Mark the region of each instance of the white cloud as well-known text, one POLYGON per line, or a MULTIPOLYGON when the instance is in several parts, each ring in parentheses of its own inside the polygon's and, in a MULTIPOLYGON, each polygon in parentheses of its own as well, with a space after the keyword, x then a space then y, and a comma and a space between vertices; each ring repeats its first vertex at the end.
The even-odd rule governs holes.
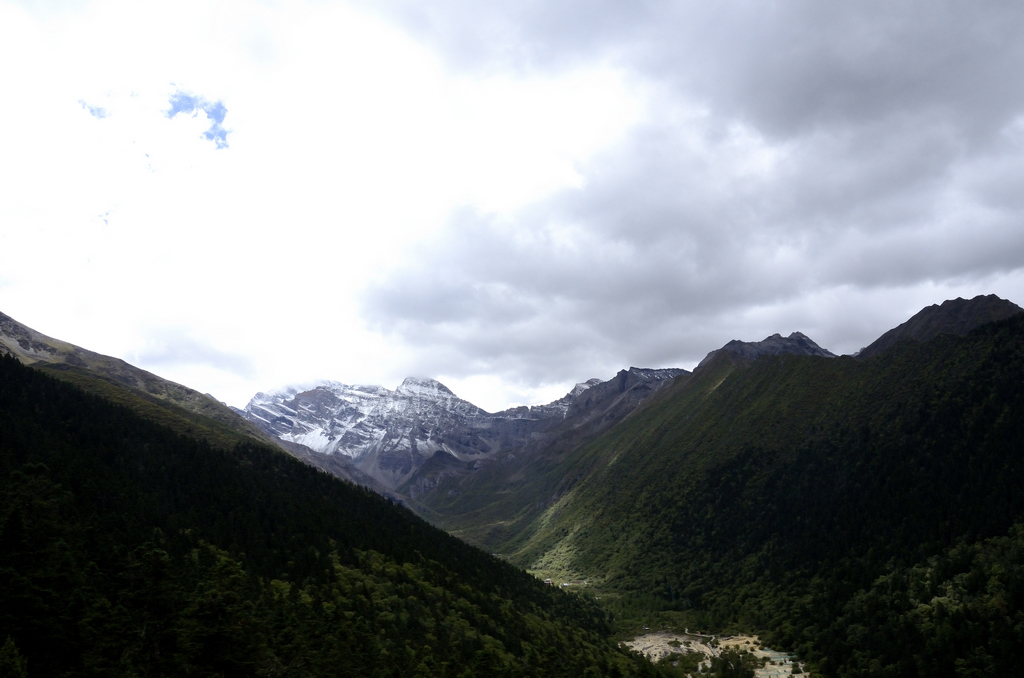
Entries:
POLYGON ((242 0, 167 3, 98 2, 0 4, 0 61, 20 67, 0 69, 0 310, 41 331, 138 364, 240 406, 257 390, 326 378, 394 386, 407 374, 436 377, 484 407, 551 400, 579 381, 630 366, 689 366, 726 341, 801 330, 834 352, 855 351, 926 304, 988 292, 1024 302, 1024 82, 1017 75, 1024 46, 1024 10, 1012 4, 922 6, 911 1, 836 7, 810 1, 773 5, 742 3, 495 2, 271 3, 242 0), (168 115, 177 92, 198 98, 191 114, 168 115), (217 124, 226 130, 227 149, 207 137, 217 124))
POLYGON ((622 73, 603 63, 558 73, 468 75, 448 72, 433 53, 381 19, 344 5, 327 3, 185 2, 168 5, 99 1, 47 12, 0 4, 0 59, 27 66, 0 72, 0 89, 9 103, 0 112, 0 181, 6 187, 0 203, 2 310, 42 331, 106 353, 137 359, 140 365, 239 405, 255 391, 284 383, 327 377, 364 382, 394 382, 418 364, 414 349, 365 327, 356 298, 362 288, 413 258, 458 206, 507 212, 582 181, 576 166, 627 129, 641 111, 622 73), (227 149, 210 144, 217 102, 226 108, 227 149), (180 92, 197 98, 190 114, 167 115, 180 92), (214 348, 200 356, 189 342, 214 348), (217 367, 208 356, 225 356, 217 367))

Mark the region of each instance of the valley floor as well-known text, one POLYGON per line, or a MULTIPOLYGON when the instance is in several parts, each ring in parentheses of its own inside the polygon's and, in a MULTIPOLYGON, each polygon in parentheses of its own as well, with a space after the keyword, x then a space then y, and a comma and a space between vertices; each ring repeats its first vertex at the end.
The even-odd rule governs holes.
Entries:
POLYGON ((706 660, 719 656, 723 650, 748 651, 758 658, 766 660, 766 664, 755 672, 756 678, 775 678, 792 675, 794 666, 800 664, 792 655, 772 650, 762 646, 757 636, 741 636, 719 637, 694 633, 685 633, 681 634, 665 631, 641 635, 623 643, 632 650, 640 652, 655 662, 674 653, 679 654, 696 652, 705 655, 706 660))

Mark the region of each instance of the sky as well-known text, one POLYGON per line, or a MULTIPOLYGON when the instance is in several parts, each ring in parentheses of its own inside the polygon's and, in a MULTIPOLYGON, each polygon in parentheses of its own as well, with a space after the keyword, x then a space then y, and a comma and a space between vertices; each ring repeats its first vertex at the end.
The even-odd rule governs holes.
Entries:
POLYGON ((835 353, 853 353, 929 304, 992 293, 1024 305, 1024 3, 869 1, 853 3, 746 1, 701 2, 385 0, 123 2, 119 0, 0 1, 0 311, 41 332, 126 361, 240 407, 258 392, 326 380, 396 387, 405 376, 433 377, 486 410, 551 401, 589 377, 607 379, 628 366, 690 368, 723 343, 801 331, 835 353))

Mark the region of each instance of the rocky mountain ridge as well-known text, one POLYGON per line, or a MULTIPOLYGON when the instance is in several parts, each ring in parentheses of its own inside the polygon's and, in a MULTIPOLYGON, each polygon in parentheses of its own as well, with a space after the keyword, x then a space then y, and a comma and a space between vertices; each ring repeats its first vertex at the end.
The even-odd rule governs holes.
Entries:
MULTIPOLYGON (((503 452, 514 454, 529 445, 534 439, 568 419, 582 423, 588 414, 602 409, 595 404, 639 384, 655 384, 688 373, 680 369, 629 368, 605 383, 596 378, 576 384, 564 397, 544 405, 515 407, 492 414, 457 396, 437 380, 409 377, 394 391, 381 386, 349 385, 329 380, 307 390, 291 389, 255 395, 242 412, 246 418, 270 435, 310 453, 334 458, 333 466, 351 467, 390 491, 412 483, 423 489, 433 484, 414 477, 436 455, 442 455, 427 471, 449 470, 448 464, 470 468, 503 452)), ((646 388, 645 396, 656 389, 646 388)))
MULTIPOLYGON (((269 435, 278 439, 295 455, 325 470, 398 498, 414 500, 419 510, 434 511, 443 503, 435 493, 458 497, 467 475, 500 460, 503 469, 492 469, 488 476, 513 475, 536 454, 562 454, 591 439, 630 416, 649 397, 690 372, 676 368, 628 368, 609 380, 592 379, 576 384, 565 396, 545 405, 515 407, 491 414, 459 397, 435 379, 409 377, 394 391, 378 385, 350 385, 328 380, 308 389, 290 388, 256 395, 239 413, 269 435)), ((802 333, 796 332, 785 338, 776 334, 760 342, 732 341, 707 356, 701 365, 721 351, 753 360, 759 355, 784 353, 835 357, 802 333)))
POLYGON ((762 355, 778 355, 782 354, 807 355, 833 358, 835 354, 821 347, 801 332, 793 332, 787 338, 776 333, 759 342, 746 342, 738 340, 733 340, 725 344, 722 348, 709 352, 705 358, 698 364, 698 368, 705 365, 716 355, 722 352, 733 354, 746 359, 752 360, 762 355))

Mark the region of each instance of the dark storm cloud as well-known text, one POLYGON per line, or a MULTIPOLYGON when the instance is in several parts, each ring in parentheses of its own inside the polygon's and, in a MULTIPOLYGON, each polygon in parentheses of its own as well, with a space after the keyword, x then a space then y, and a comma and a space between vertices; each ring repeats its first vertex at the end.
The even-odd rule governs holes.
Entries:
POLYGON ((391 7, 413 31, 442 50, 455 67, 478 71, 492 69, 562 70, 606 59, 652 89, 652 117, 621 144, 578 169, 586 183, 508 217, 465 212, 453 218, 443 236, 419 254, 418 264, 371 288, 364 300, 366 316, 377 326, 423 348, 431 369, 452 375, 488 371, 535 382, 580 378, 615 365, 694 362, 729 338, 758 339, 771 332, 805 331, 824 345, 836 340, 846 351, 865 345, 903 316, 906 291, 915 287, 983 283, 1024 268, 1024 22, 1024 6, 1010 3, 613 3, 516 3, 505 5, 452 2, 391 7), (843 315, 861 312, 867 306, 879 320, 875 324, 843 315))
POLYGON ((1024 83, 1017 75, 1024 47, 1020 39, 1024 13, 1017 3, 901 2, 820 3, 810 0, 790 2, 637 2, 569 0, 558 2, 475 3, 470 0, 448 0, 425 5, 398 0, 384 4, 417 35, 433 42, 458 67, 476 70, 503 67, 530 69, 562 68, 607 57, 648 77, 655 77, 713 105, 720 115, 748 119, 762 130, 780 133, 838 121, 875 120, 890 113, 934 106, 973 122, 998 120, 1017 110, 1024 83))

